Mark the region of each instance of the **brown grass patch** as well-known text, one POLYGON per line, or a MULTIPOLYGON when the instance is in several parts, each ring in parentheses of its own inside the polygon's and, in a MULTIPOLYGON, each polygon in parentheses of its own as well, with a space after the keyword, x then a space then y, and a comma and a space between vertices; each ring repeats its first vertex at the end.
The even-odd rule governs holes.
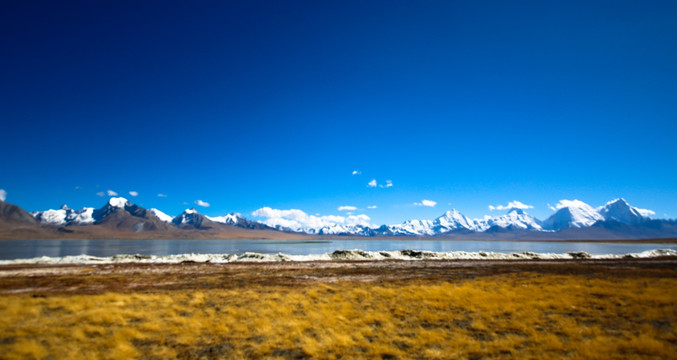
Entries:
MULTIPOLYGON (((29 293, 3 296, 0 300, 0 359, 68 358, 72 359, 167 358, 361 358, 403 359, 410 358, 442 359, 465 358, 578 358, 621 359, 644 358, 667 359, 677 355, 677 282, 673 263, 672 269, 652 270, 620 268, 612 272, 599 272, 600 268, 571 265, 571 271, 503 271, 475 276, 478 269, 414 268, 425 272, 425 276, 383 281, 378 276, 370 281, 347 280, 299 282, 294 285, 290 280, 321 273, 327 269, 279 268, 281 274, 268 276, 281 282, 244 281, 235 287, 233 278, 247 279, 245 275, 222 268, 199 279, 214 282, 204 288, 125 290, 104 293, 52 294, 29 293), (444 277, 446 271, 476 272, 471 276, 444 277)), ((250 268, 253 281, 267 271, 263 266, 250 268)), ((360 274, 383 270, 360 268, 360 274)), ((116 284, 122 281, 118 274, 109 278, 116 284)))

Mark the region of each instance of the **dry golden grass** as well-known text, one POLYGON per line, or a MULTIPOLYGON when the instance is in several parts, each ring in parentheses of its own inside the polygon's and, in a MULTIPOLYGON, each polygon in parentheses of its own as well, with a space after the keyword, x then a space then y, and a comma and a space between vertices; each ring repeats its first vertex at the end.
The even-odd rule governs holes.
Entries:
POLYGON ((228 358, 413 358, 440 359, 471 358, 558 358, 621 359, 644 358, 667 359, 677 358, 677 279, 671 276, 602 278, 593 276, 526 272, 500 274, 453 282, 419 279, 388 282, 339 281, 334 283, 313 283, 302 286, 252 285, 241 288, 161 291, 149 293, 134 292, 38 297, 27 295, 11 295, 0 298, 0 359, 17 359, 228 358))

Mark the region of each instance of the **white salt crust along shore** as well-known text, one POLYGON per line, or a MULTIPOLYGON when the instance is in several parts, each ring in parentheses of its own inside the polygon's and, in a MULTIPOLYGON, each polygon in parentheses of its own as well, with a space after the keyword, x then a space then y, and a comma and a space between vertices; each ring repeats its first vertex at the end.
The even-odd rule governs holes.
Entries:
POLYGON ((186 254, 159 256, 151 255, 135 255, 123 254, 110 257, 98 257, 87 255, 56 257, 40 257, 29 259, 0 260, 0 265, 29 264, 97 264, 136 263, 178 263, 185 262, 208 263, 253 262, 312 261, 361 260, 503 260, 536 259, 550 260, 559 259, 611 259, 634 258, 648 258, 666 256, 677 256, 677 251, 669 249, 655 249, 637 253, 593 255, 586 252, 550 253, 518 252, 507 253, 489 252, 466 252, 462 251, 452 252, 438 252, 411 250, 385 251, 339 250, 329 253, 310 255, 267 254, 248 252, 239 255, 231 254, 186 254))

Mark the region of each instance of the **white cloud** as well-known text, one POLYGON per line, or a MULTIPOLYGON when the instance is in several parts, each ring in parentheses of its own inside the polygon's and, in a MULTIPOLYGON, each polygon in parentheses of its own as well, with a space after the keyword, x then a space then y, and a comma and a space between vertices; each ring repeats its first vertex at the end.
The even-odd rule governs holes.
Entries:
POLYGON ((310 229, 308 228, 318 229, 326 226, 341 225, 355 225, 370 226, 370 218, 366 215, 362 214, 358 215, 351 215, 346 217, 342 216, 329 215, 325 216, 311 215, 307 214, 303 211, 298 209, 291 209, 285 210, 277 209, 273 209, 269 207, 264 207, 252 212, 252 216, 266 218, 263 222, 270 226, 279 226, 296 230, 301 229, 310 229))
POLYGON ((489 210, 493 211, 496 210, 501 210, 520 209, 524 210, 526 209, 530 209, 534 207, 530 205, 527 205, 519 201, 515 200, 510 202, 506 205, 499 205, 495 206, 491 205, 488 206, 489 210))
POLYGON ((376 179, 372 179, 368 184, 369 187, 375 187, 377 186, 377 182, 376 179))
POLYGON ((202 207, 209 207, 210 205, 210 203, 197 199, 199 200, 195 200, 195 204, 202 207))
POLYGON ((339 206, 338 209, 338 211, 352 211, 357 210, 357 207, 353 206, 339 206))
POLYGON ((0 189, 0 201, 4 202, 6 198, 7 194, 7 193, 4 189, 0 189))
POLYGON ((166 198, 168 195, 162 193, 158 193, 157 196, 162 198, 166 198))
POLYGON ((434 207, 438 204, 435 201, 423 199, 420 203, 418 202, 414 202, 414 205, 419 206, 434 207))
POLYGON ((381 188, 388 188, 393 186, 393 185, 391 180, 386 180, 386 181, 385 185, 380 185, 381 188))
POLYGON ((75 186, 75 190, 80 190, 81 188, 81 186, 75 186))
POLYGON ((114 191, 109 189, 110 190, 106 190, 108 191, 106 192, 108 196, 118 196, 118 193, 114 191))
POLYGON ((352 175, 360 175, 361 173, 361 171, 359 170, 353 170, 352 173, 352 175))
POLYGON ((138 196, 138 192, 136 191, 129 191, 129 194, 134 197, 138 196))
POLYGON ((576 199, 572 200, 568 200, 564 199, 558 202, 554 207, 549 204, 548 203, 549 208, 553 210, 553 211, 561 209, 567 207, 588 207, 590 206, 581 201, 576 199))
POLYGON ((645 209, 635 208, 641 215, 645 217, 649 217, 656 214, 655 211, 649 210, 650 209, 645 209))
POLYGON ((366 208, 371 209, 375 209, 378 207, 375 205, 371 205, 373 206, 369 206, 366 208))
POLYGON ((102 191, 101 192, 97 192, 96 195, 100 197, 102 197, 106 195, 106 193, 102 191))

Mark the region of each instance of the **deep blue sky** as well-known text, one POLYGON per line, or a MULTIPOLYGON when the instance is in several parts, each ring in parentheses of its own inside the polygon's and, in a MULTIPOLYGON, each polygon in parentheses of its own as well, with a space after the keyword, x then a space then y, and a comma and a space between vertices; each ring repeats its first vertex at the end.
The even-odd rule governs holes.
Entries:
POLYGON ((260 207, 301 209, 310 214, 339 214, 338 205, 356 206, 376 224, 400 222, 410 218, 432 218, 453 207, 474 218, 491 213, 486 207, 516 200, 535 206, 529 212, 543 219, 552 213, 546 204, 576 198, 595 206, 622 196, 634 205, 656 211, 656 217, 677 217, 677 2, 671 1, 269 1, 222 1, 189 3, 164 1, 64 2, 4 1, 0 6, 0 137, 0 188, 7 191, 7 200, 33 212, 67 203, 72 207, 101 206, 106 199, 95 194, 110 189, 131 199, 129 190, 140 193, 133 201, 175 215, 201 198, 212 206, 199 209, 210 216, 234 212, 249 214, 260 207), (392 188, 367 187, 369 180, 392 180, 392 188), (434 208, 411 205, 424 199, 438 202, 434 208))

